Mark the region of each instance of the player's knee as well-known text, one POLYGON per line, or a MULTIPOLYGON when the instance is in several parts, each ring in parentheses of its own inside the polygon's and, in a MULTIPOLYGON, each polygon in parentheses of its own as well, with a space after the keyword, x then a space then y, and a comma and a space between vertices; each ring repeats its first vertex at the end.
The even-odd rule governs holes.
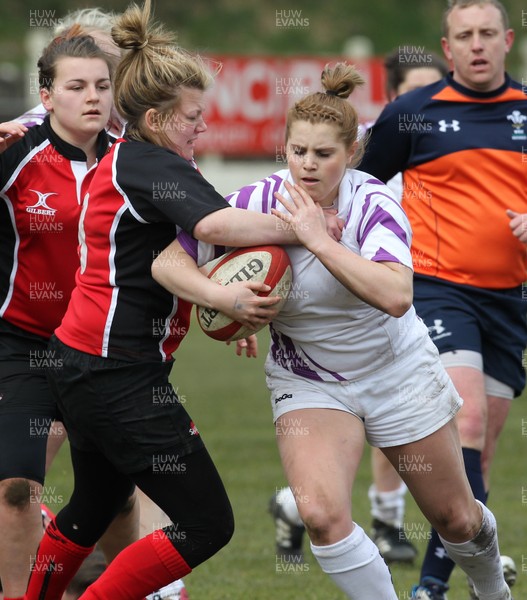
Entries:
POLYGON ((8 507, 20 510, 26 509, 31 502, 38 502, 38 493, 37 486, 29 480, 21 478, 12 478, 0 481, 0 501, 8 507))
POLYGON ((481 515, 476 503, 461 504, 453 502, 443 507, 434 515, 432 524, 441 536, 448 540, 466 541, 472 538, 481 524, 481 515))
POLYGON ((464 431, 475 434, 485 433, 486 429, 488 413, 488 407, 485 400, 477 397, 472 397, 469 395, 462 395, 463 399, 463 406, 456 416, 456 420, 460 433, 464 431))
POLYGON ((228 544, 234 533, 234 517, 231 509, 225 511, 220 515, 215 518, 208 520, 207 529, 210 533, 215 548, 213 554, 228 544))
POLYGON ((461 443, 462 447, 467 447, 483 449, 485 441, 486 427, 486 423, 484 417, 481 415, 472 414, 457 421, 461 443))
POLYGON ((218 513, 210 514, 196 526, 187 528, 184 524, 175 523, 164 529, 165 534, 175 547, 183 556, 187 562, 192 568, 207 560, 229 543, 234 533, 234 518, 231 510, 218 513))
MULTIPOLYGON (((341 527, 342 517, 341 511, 332 506, 325 506, 321 504, 308 503, 302 506, 300 511, 300 515, 310 538, 315 543, 324 543, 332 536, 332 529, 341 527)), ((346 512, 349 516, 349 507, 346 512)))

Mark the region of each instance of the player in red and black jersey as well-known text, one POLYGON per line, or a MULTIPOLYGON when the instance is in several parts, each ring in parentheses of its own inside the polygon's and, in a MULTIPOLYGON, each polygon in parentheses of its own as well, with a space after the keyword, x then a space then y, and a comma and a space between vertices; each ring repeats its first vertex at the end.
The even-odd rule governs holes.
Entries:
MULTIPOLYGON (((173 353, 188 329, 189 308, 151 278, 151 262, 183 229, 201 240, 229 246, 297 242, 293 231, 282 228, 275 217, 232 208, 192 165, 195 140, 207 129, 203 118, 204 92, 211 79, 201 60, 172 45, 172 36, 149 22, 150 1, 142 9, 132 6, 118 21, 112 34, 119 47, 129 49, 116 71, 114 98, 117 110, 127 122, 126 136, 118 140, 100 165, 88 188, 80 223, 80 265, 68 309, 48 349, 61 363, 50 369, 50 381, 68 431, 75 480, 74 491, 68 504, 48 526, 36 559, 41 568, 31 576, 26 600, 57 598, 76 569, 95 544, 136 484, 169 516, 171 524, 133 544, 118 555, 101 578, 85 593, 84 598, 139 598, 187 574, 228 542, 233 532, 233 516, 224 486, 191 418, 183 408, 169 380, 173 353)), ((217 287, 203 302, 250 326, 269 322, 276 312, 272 305, 279 299, 257 297, 252 291, 264 289, 263 285, 248 282, 217 287)))
POLYGON ((108 151, 109 139, 104 129, 112 106, 109 59, 90 37, 80 35, 74 29, 52 41, 44 50, 38 66, 42 102, 50 114, 42 125, 29 129, 14 122, 0 125, 0 275, 0 492, 2 498, 0 525, 3 537, 0 555, 0 572, 6 598, 22 597, 30 573, 30 556, 34 556, 41 534, 39 503, 27 499, 39 497, 44 479, 46 442, 52 421, 57 417, 56 406, 46 380, 45 372, 53 358, 47 351, 48 340, 63 316, 74 282, 74 274, 78 266, 78 223, 87 182, 98 162, 108 151))
MULTIPOLYGON (((505 71, 505 60, 515 38, 505 8, 499 0, 453 0, 444 15, 443 51, 453 66, 453 72, 439 82, 407 94, 387 105, 372 129, 370 144, 360 168, 386 180, 403 170, 403 204, 413 228, 414 302, 464 403, 457 417, 467 474, 476 497, 485 503, 489 485, 489 470, 497 442, 514 396, 519 396, 526 382, 521 358, 527 343, 526 305, 522 289, 527 266, 525 222, 527 215, 527 164, 523 158, 527 137, 527 97, 521 84, 511 79, 505 71)), ((423 565, 420 584, 412 597, 444 599, 453 566, 434 531, 423 565)))

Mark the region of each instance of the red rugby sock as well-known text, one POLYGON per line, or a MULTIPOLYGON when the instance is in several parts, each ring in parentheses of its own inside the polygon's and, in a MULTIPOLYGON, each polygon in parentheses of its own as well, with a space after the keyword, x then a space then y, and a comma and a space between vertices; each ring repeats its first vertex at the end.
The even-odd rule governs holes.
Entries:
POLYGON ((80 567, 85 558, 93 551, 93 547, 83 547, 74 543, 62 535, 53 519, 46 529, 38 549, 32 568, 28 588, 23 600, 55 600, 61 597, 68 584, 80 567))
POLYGON ((121 551, 95 583, 91 584, 79 600, 138 600, 166 585, 190 573, 191 569, 162 530, 158 530, 127 547, 121 551))

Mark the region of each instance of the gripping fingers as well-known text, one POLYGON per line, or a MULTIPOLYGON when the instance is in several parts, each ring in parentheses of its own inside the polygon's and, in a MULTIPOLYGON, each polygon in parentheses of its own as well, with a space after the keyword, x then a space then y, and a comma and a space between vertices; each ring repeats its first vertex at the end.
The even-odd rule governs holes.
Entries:
POLYGON ((258 304, 253 308, 252 313, 248 318, 253 325, 259 325, 270 322, 278 313, 278 304, 281 299, 279 296, 270 296, 268 297, 258 297, 258 304))
POLYGON ((274 208, 271 209, 271 214, 272 214, 277 217, 284 222, 288 224, 290 223, 291 219, 290 215, 281 212, 274 208))
MULTIPOLYGON (((289 213, 292 213, 295 207, 294 203, 290 202, 291 201, 286 200, 284 196, 278 192, 275 192, 274 195, 277 200, 284 206, 289 213)), ((282 220, 286 220, 282 215, 282 213, 278 213, 275 209, 272 209, 273 214, 280 217, 282 220)))

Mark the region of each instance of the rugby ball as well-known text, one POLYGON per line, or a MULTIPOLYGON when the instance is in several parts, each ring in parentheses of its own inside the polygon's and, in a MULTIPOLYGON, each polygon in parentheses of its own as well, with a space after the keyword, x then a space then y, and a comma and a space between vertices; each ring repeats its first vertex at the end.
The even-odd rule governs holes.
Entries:
MULTIPOLYGON (((292 271, 290 261, 287 253, 281 246, 270 245, 235 249, 212 261, 205 266, 205 271, 210 279, 222 285, 228 285, 234 282, 252 281, 263 282, 271 287, 271 291, 258 293, 262 296, 279 296, 283 299, 279 303, 280 310, 286 302, 292 282, 292 271)), ((247 327, 216 310, 197 306, 197 320, 202 330, 213 339, 221 341, 233 341, 245 338, 257 332, 247 327)))

